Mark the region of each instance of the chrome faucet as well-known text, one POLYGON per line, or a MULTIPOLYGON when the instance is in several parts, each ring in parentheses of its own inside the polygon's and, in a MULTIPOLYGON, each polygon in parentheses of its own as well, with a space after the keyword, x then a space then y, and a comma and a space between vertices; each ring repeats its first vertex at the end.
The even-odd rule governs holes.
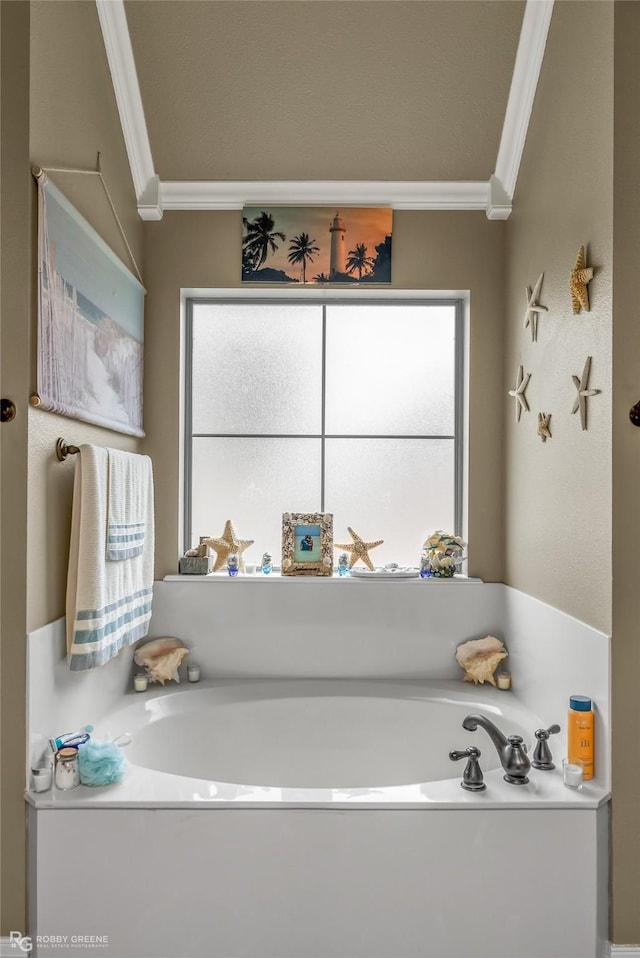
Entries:
POLYGON ((481 714, 469 714, 463 721, 462 725, 466 730, 475 731, 479 726, 485 729, 496 748, 500 761, 505 773, 504 780, 512 784, 523 785, 528 783, 529 779, 527 774, 531 766, 522 737, 518 735, 505 736, 490 719, 481 714))

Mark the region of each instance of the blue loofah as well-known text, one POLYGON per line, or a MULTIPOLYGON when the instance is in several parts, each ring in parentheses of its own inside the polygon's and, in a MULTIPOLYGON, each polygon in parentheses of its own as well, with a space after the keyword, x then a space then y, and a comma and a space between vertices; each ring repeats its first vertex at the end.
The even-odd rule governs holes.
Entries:
POLYGON ((94 786, 104 786, 117 783, 123 778, 125 767, 125 759, 120 748, 112 742, 98 742, 90 740, 78 747, 80 782, 85 785, 94 786))

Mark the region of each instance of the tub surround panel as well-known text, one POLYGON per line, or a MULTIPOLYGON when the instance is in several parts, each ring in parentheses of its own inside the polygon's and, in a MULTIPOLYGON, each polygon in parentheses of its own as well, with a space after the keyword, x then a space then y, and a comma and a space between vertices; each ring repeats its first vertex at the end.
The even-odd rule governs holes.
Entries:
MULTIPOLYGON (((302 579, 239 581, 222 578, 214 581, 155 582, 150 638, 166 635, 182 638, 192 650, 186 660, 200 664, 203 681, 256 678, 318 678, 403 679, 425 682, 452 682, 467 691, 454 655, 458 643, 491 633, 504 640, 511 656, 506 660, 513 676, 512 693, 498 692, 488 685, 475 688, 479 697, 511 695, 546 727, 557 721, 563 730, 549 742, 557 761, 566 753, 566 716, 570 694, 590 694, 596 706, 596 776, 599 786, 610 788, 609 637, 536 599, 501 584, 424 583, 420 581, 311 581, 302 579)), ((133 649, 126 649, 106 666, 84 673, 71 673, 66 664, 64 618, 28 635, 29 677, 28 716, 31 761, 46 750, 48 737, 90 723, 95 725, 121 707, 132 693, 133 649)), ((480 749, 490 744, 485 734, 478 732, 480 749)))
POLYGON ((81 672, 71 672, 68 667, 66 653, 65 619, 61 618, 27 635, 28 682, 27 695, 27 707, 29 752, 27 768, 43 756, 51 754, 47 739, 56 735, 74 730, 87 724, 94 724, 104 716, 120 706, 131 679, 133 652, 131 648, 123 649, 117 657, 98 669, 81 672))
POLYGON ((398 581, 287 579, 273 582, 267 577, 246 581, 223 578, 206 581, 187 581, 155 582, 150 636, 175 636, 185 640, 192 650, 189 659, 200 664, 205 677, 340 677, 453 679, 462 674, 454 658, 457 643, 485 635, 487 631, 502 634, 503 587, 497 584, 473 584, 429 583, 416 580, 398 581))
POLYGON ((521 703, 541 715, 546 726, 556 722, 561 725, 561 733, 549 739, 553 753, 560 757, 566 747, 566 718, 571 694, 584 694, 592 698, 596 719, 595 758, 597 779, 610 788, 611 776, 610 656, 612 644, 606 635, 573 617, 533 597, 510 587, 504 587, 503 625, 506 645, 510 652, 508 665, 514 677, 514 689, 521 703))
MULTIPOLYGON (((489 811, 417 813, 412 811, 230 810, 213 813, 202 810, 95 810, 29 811, 38 817, 38 870, 31 900, 39 904, 31 933, 108 935, 108 945, 99 952, 107 958, 175 958, 227 958, 257 954, 264 958, 390 958, 513 958, 515 946, 519 958, 604 958, 606 930, 601 902, 606 899, 607 866, 599 855, 609 818, 605 807, 597 811, 545 811, 543 826, 537 811, 512 810, 508 815, 489 811), (69 834, 92 834, 92 856, 83 858, 83 883, 78 887, 75 856, 69 856, 69 834), (130 902, 138 901, 141 887, 148 891, 143 920, 130 902), (514 879, 526 870, 526 886, 514 891, 514 879), (110 888, 108 898, 81 889, 110 888), (75 908, 69 908, 68 888, 74 888, 75 908)), ((41 947, 34 958, 48 958, 59 952, 41 947)))
MULTIPOLYGON (((176 710, 174 730, 166 729, 168 749, 209 748, 217 732, 246 735, 246 718, 223 711, 200 720, 213 730, 198 747, 182 712, 207 694, 289 696, 305 709, 311 695, 348 693, 344 730, 356 730, 357 698, 435 697, 447 707, 489 713, 505 733, 529 730, 530 751, 536 726, 565 721, 568 693, 582 692, 596 699, 599 723, 596 779, 575 794, 564 787, 560 770, 531 772, 527 786, 506 784, 487 735, 432 723, 445 751, 472 743, 480 746, 487 790, 469 794, 459 787, 463 764, 452 765, 450 778, 429 782, 353 788, 309 778, 306 787, 230 784, 172 774, 162 752, 154 770, 137 764, 133 745, 129 772, 120 786, 30 795, 30 935, 102 935, 104 958, 174 958, 243 958, 343 958, 513 958, 515 942, 519 958, 605 958, 608 914, 608 637, 504 585, 371 581, 236 581, 223 578, 211 582, 156 582, 151 637, 174 634, 186 640, 202 670, 202 683, 136 693, 131 689, 131 649, 95 672, 70 674, 65 661, 63 619, 29 636, 29 714, 32 748, 41 748, 49 736, 92 721, 101 740, 130 729, 144 761, 144 731, 136 738, 139 716, 161 718, 176 710), (506 639, 515 683, 511 692, 463 683, 454 655, 458 642, 490 633, 506 639), (146 888, 144 923, 130 906, 146 888), (69 835, 91 835, 91 857, 80 843, 69 842, 69 835), (69 909, 68 888, 74 888, 73 908, 69 909)), ((566 749, 564 732, 550 740, 557 765, 566 749)), ((52 958, 58 950, 39 944, 33 958, 52 958)), ((277 728, 258 747, 263 761, 277 728)), ((146 746, 158 747, 159 725, 146 746)))
POLYGON ((269 580, 236 581, 224 577, 207 581, 164 581, 155 583, 150 636, 173 635, 185 640, 192 650, 189 658, 200 665, 203 677, 342 677, 459 680, 463 675, 454 657, 458 643, 491 634, 503 640, 510 654, 506 662, 513 675, 513 694, 548 726, 557 721, 562 732, 551 739, 552 752, 559 757, 566 753, 566 716, 570 694, 590 694, 597 710, 596 745, 597 779, 603 786, 610 787, 610 713, 609 698, 610 642, 607 635, 533 597, 499 583, 435 583, 418 581, 311 581, 302 579, 273 583, 269 580))

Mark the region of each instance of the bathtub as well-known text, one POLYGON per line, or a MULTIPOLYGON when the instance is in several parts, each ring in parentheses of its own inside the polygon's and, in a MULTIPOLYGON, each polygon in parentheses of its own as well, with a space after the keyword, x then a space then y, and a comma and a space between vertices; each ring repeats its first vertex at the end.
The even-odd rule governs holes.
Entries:
MULTIPOLYGON (((528 786, 504 784, 496 750, 485 731, 468 732, 461 723, 468 713, 481 711, 506 733, 519 733, 530 747, 543 720, 521 705, 513 694, 485 686, 469 686, 459 682, 424 682, 307 679, 223 681, 152 687, 145 693, 128 693, 125 705, 96 726, 93 735, 98 740, 113 739, 127 732, 132 740, 125 750, 128 768, 124 782, 105 790, 82 787, 71 792, 51 792, 45 800, 58 807, 82 804, 124 806, 134 803, 279 803, 301 805, 346 802, 459 805, 509 806, 588 804, 601 796, 597 784, 573 794, 562 786, 559 772, 531 772, 528 786), (459 787, 465 762, 451 762, 450 750, 478 746, 488 787, 484 793, 469 793, 459 787)), ((557 735, 549 741, 558 756, 564 754, 564 739, 557 735)))
MULTIPOLYGON (((535 729, 548 722, 523 707, 514 694, 454 681, 254 680, 208 682, 125 695, 124 705, 96 726, 95 738, 112 738, 129 731, 127 777, 115 787, 29 795, 30 828, 36 835, 31 927, 53 935, 97 935, 105 958, 237 958, 544 958, 600 958, 606 951, 608 795, 595 781, 576 794, 564 788, 559 771, 531 771, 527 786, 506 784, 493 745, 484 730, 464 731, 461 720, 470 712, 484 712, 506 733, 520 733, 531 747, 535 729), (473 794, 460 788, 464 761, 453 763, 447 755, 470 744, 479 746, 487 789, 473 794), (142 914, 134 907, 143 887, 147 891, 142 914), (73 909, 68 908, 68 889, 73 887, 73 909)), ((59 953, 42 942, 34 953, 40 958, 59 953)), ((565 752, 562 738, 551 738, 557 760, 565 752)))
POLYGON ((215 783, 242 786, 252 794, 265 789, 279 790, 284 800, 292 795, 302 798, 305 791, 363 795, 366 791, 380 795, 389 790, 459 778, 462 768, 449 760, 449 750, 472 744, 482 746, 482 766, 488 770, 499 767, 498 755, 490 740, 463 730, 463 716, 481 708, 500 725, 531 740, 535 719, 502 693, 484 697, 453 684, 446 688, 426 684, 334 680, 258 681, 238 683, 222 683, 147 693, 110 720, 107 737, 126 729, 133 737, 126 756, 135 767, 189 779, 215 783))

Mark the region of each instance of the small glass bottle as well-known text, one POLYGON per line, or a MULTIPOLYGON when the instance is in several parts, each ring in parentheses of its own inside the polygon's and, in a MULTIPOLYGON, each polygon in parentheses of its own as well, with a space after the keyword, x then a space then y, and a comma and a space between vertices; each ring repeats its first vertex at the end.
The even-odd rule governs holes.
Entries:
POLYGON ((147 690, 148 682, 148 675, 144 672, 139 672, 134 675, 134 688, 136 692, 143 692, 147 690))
POLYGON ((272 569, 272 558, 270 553, 265 552, 262 557, 261 567, 263 574, 267 575, 271 573, 272 569))
POLYGON ((341 553, 338 559, 338 571, 340 576, 344 576, 348 574, 348 555, 345 553, 341 553))
POLYGON ((78 758, 78 752, 76 748, 66 747, 61 749, 56 753, 55 760, 55 773, 54 777, 56 788, 63 790, 72 789, 80 784, 80 780, 78 758))
POLYGON ((432 577, 431 565, 428 554, 422 554, 420 562, 420 576, 423 578, 432 577))
POLYGON ((239 569, 239 556, 234 553, 229 553, 227 560, 227 568, 229 576, 237 576, 239 569))

